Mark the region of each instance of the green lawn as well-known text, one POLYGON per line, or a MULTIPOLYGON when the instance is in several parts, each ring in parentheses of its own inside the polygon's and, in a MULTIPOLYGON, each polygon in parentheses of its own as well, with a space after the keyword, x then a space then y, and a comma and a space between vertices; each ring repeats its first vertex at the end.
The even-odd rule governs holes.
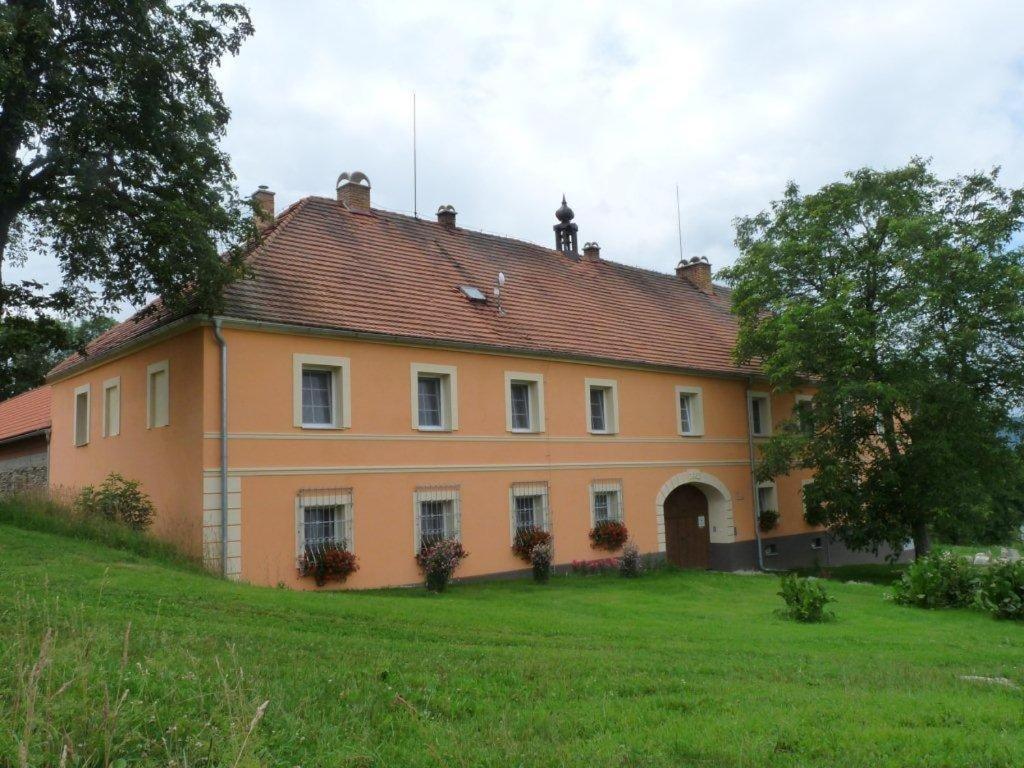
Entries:
POLYGON ((28 749, 30 765, 57 765, 65 748, 69 765, 128 765, 234 765, 301 766, 929 766, 1024 766, 1024 688, 960 680, 961 675, 1004 677, 1024 687, 1024 627, 967 611, 930 612, 887 604, 880 585, 829 582, 839 620, 825 625, 799 625, 778 618, 775 577, 659 572, 631 582, 615 577, 557 577, 546 588, 524 581, 458 585, 440 598, 418 590, 321 594, 246 587, 84 541, 0 524, 0 765, 15 765, 33 689, 35 713, 28 749), (48 628, 56 633, 37 686, 28 674, 48 628), (270 704, 243 746, 251 721, 264 699, 270 704))

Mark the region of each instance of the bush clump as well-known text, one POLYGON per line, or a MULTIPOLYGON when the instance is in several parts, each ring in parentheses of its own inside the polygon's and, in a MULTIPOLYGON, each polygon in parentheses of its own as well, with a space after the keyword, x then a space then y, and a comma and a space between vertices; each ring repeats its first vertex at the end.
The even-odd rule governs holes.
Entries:
POLYGON ((768 510, 761 510, 758 516, 759 529, 766 532, 773 530, 777 527, 780 516, 778 511, 768 509, 768 510))
POLYGON ((552 538, 549 532, 536 527, 531 526, 517 529, 515 535, 512 548, 514 553, 520 558, 528 562, 532 562, 532 550, 538 545, 551 542, 552 538))
POLYGON ((786 607, 781 614, 798 622, 809 623, 815 623, 833 619, 835 613, 825 610, 825 606, 834 600, 827 592, 824 585, 820 580, 798 576, 794 574, 788 574, 782 577, 780 595, 786 603, 786 607))
POLYGON ((632 542, 628 542, 624 547, 623 552, 619 560, 619 572, 621 576, 629 578, 637 577, 642 573, 643 565, 640 553, 637 547, 632 542))
POLYGON ((468 555, 459 541, 452 539, 441 539, 424 545, 417 556, 417 562, 426 579, 426 588, 430 591, 439 593, 445 590, 454 572, 459 565, 468 555))
POLYGON ((606 520, 597 523, 592 529, 589 534, 593 547, 610 551, 616 550, 623 546, 628 538, 628 530, 622 522, 615 520, 606 520))
POLYGON ((1024 559, 1014 562, 997 562, 982 570, 976 581, 975 605, 998 618, 1024 621, 1024 559))
POLYGON ((100 517, 123 524, 136 531, 145 531, 152 523, 155 513, 155 508, 150 498, 141 489, 141 485, 138 481, 128 480, 118 473, 112 473, 98 486, 87 486, 82 488, 75 501, 75 508, 81 515, 100 517))
POLYGON ((964 559, 950 552, 933 552, 913 562, 893 587, 892 598, 897 604, 931 608, 954 607, 969 607, 974 603, 978 570, 964 559))
POLYGON ((586 575, 590 575, 604 573, 616 570, 619 566, 619 559, 613 557, 590 560, 574 560, 570 563, 573 574, 586 575))
POLYGON ((323 586, 326 582, 331 580, 343 582, 353 573, 357 571, 359 567, 356 555, 339 545, 326 545, 315 550, 307 550, 299 561, 299 571, 302 576, 313 576, 317 586, 323 586))
POLYGON ((545 541, 533 547, 530 553, 530 559, 534 581, 538 583, 545 583, 549 581, 552 569, 553 553, 553 548, 550 541, 545 541))

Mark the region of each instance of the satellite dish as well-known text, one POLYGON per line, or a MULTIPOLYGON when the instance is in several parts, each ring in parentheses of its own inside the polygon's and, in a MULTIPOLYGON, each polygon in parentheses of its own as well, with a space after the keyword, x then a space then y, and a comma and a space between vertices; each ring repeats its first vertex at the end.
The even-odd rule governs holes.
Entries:
POLYGON ((506 281, 506 277, 503 272, 499 272, 497 277, 498 285, 500 286, 504 286, 506 281))

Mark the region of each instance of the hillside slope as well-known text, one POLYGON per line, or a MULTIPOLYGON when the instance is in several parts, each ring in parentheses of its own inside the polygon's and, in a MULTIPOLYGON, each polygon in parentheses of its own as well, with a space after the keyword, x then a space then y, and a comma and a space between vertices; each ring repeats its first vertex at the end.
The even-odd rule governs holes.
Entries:
POLYGON ((839 620, 826 625, 800 626, 775 617, 777 581, 772 577, 664 572, 630 582, 614 577, 562 577, 543 588, 524 581, 459 586, 440 598, 417 590, 365 593, 299 593, 232 584, 81 541, 0 525, 0 765, 14 764, 34 689, 36 714, 28 748, 31 765, 56 765, 65 749, 69 765, 104 764, 104 754, 132 765, 231 765, 240 754, 240 765, 369 766, 634 766, 955 765, 1018 766, 1024 764, 1023 689, 961 680, 962 675, 1005 677, 1024 686, 1024 628, 965 611, 929 612, 892 606, 878 586, 831 584, 839 620), (46 661, 34 687, 30 672, 43 644, 46 661), (262 701, 266 712, 246 735, 262 701))

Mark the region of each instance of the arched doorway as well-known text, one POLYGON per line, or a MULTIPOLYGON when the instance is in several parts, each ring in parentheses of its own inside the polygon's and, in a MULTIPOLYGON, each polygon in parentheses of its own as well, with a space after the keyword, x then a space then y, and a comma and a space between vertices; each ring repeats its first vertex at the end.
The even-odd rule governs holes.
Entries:
MULTIPOLYGON (((714 475, 698 470, 690 470, 676 474, 665 481, 655 499, 655 512, 658 534, 658 548, 669 560, 668 527, 667 519, 670 507, 676 507, 677 501, 667 503, 677 490, 688 488, 687 495, 695 491, 703 497, 703 506, 700 498, 691 495, 678 497, 678 502, 682 505, 684 518, 688 508, 691 522, 699 528, 698 509, 703 509, 705 516, 704 534, 709 540, 709 561, 707 565, 687 565, 683 567, 708 567, 715 568, 727 566, 728 558, 723 560, 724 546, 736 543, 736 532, 733 516, 732 497, 726 485, 714 475)), ((677 543, 681 534, 673 521, 673 537, 677 543)), ((672 556, 676 555, 674 542, 672 556)), ((678 514, 672 510, 673 517, 678 514)))
POLYGON ((708 499, 702 491, 694 485, 683 485, 672 491, 664 502, 665 551, 668 562, 681 568, 706 569, 710 567, 710 527, 708 499))

